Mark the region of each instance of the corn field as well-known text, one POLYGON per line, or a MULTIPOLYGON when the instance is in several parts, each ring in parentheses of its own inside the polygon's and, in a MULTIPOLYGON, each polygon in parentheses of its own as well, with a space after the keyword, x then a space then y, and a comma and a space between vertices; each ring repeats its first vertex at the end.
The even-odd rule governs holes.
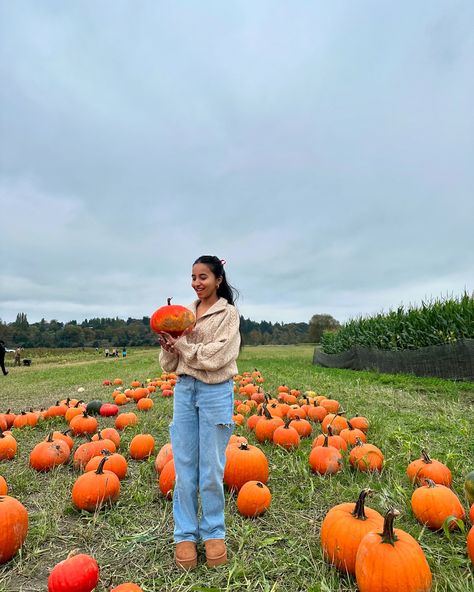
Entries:
POLYGON ((323 351, 328 354, 343 352, 356 345, 373 349, 392 350, 416 349, 422 347, 452 343, 458 340, 468 338, 474 338, 474 294, 469 295, 466 291, 460 298, 437 299, 423 304, 419 307, 407 308, 400 306, 397 310, 367 318, 361 317, 349 320, 336 332, 324 332, 321 343, 323 351))

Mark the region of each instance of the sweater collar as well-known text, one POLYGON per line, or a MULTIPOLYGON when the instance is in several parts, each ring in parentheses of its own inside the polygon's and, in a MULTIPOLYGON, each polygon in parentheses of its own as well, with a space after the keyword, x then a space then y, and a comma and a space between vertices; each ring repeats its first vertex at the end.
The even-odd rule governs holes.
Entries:
MULTIPOLYGON (((223 310, 228 306, 228 301, 224 297, 220 297, 200 318, 210 315, 223 310)), ((197 299, 192 304, 190 308, 196 315, 197 306, 200 301, 201 300, 197 299)))

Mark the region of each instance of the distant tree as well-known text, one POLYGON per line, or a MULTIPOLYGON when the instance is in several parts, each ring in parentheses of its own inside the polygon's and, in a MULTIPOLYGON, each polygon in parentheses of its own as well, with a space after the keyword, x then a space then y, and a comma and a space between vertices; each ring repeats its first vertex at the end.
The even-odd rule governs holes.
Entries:
POLYGON ((324 331, 332 331, 336 330, 340 328, 340 323, 329 314, 316 314, 312 316, 309 322, 309 337, 311 341, 318 343, 321 341, 321 338, 324 331))

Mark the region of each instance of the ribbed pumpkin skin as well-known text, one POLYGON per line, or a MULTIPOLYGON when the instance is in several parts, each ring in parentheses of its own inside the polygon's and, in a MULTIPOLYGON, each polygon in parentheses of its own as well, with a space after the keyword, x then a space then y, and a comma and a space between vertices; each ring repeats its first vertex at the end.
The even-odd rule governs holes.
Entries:
POLYGON ((173 458, 172 446, 171 443, 165 443, 161 448, 158 453, 154 464, 156 472, 160 474, 164 467, 167 461, 173 458))
POLYGON ((284 448, 288 450, 294 449, 299 447, 300 442, 300 437, 297 431, 293 427, 285 426, 280 426, 273 432, 273 443, 284 448))
POLYGON ((133 583, 125 583, 113 588, 110 592, 143 592, 141 588, 137 585, 133 583))
POLYGON ((26 509, 19 501, 12 497, 5 495, 0 498, 0 564, 8 562, 17 552, 23 544, 27 536, 28 524, 28 514, 26 509))
POLYGON ((450 487, 452 483, 452 474, 449 468, 443 463, 434 459, 430 459, 424 452, 422 458, 412 461, 407 468, 407 475, 412 483, 424 484, 425 479, 430 479, 436 483, 438 483, 450 487))
POLYGON ((148 458, 154 451, 155 445, 155 440, 153 436, 149 434, 136 434, 133 438, 129 446, 129 453, 131 457, 136 460, 140 460, 148 458))
MULTIPOLYGON (((104 470, 110 471, 116 474, 119 479, 122 480, 124 479, 127 473, 128 468, 128 464, 125 458, 121 454, 117 453, 109 453, 111 454, 106 456, 107 459, 104 464, 104 470)), ((96 471, 103 457, 102 455, 100 456, 95 456, 89 461, 85 467, 85 472, 96 471)))
POLYGON ((366 443, 362 443, 362 445, 356 445, 351 451, 349 455, 349 463, 355 468, 363 472, 372 471, 378 471, 382 470, 384 461, 384 456, 380 449, 374 445, 366 443))
POLYGON ((241 487, 236 500, 238 510, 243 516, 252 517, 263 514, 267 510, 270 505, 272 497, 270 491, 266 485, 258 481, 252 480, 253 481, 248 481, 241 487))
MULTIPOLYGON (((418 521, 432 529, 436 530, 440 529, 448 516, 453 516, 462 520, 465 518, 465 511, 460 501, 454 492, 447 487, 430 481, 431 483, 420 487, 413 492, 411 500, 411 506, 414 514, 418 521)), ((456 523, 452 522, 448 528, 456 528, 456 523)))
POLYGON ((96 561, 91 556, 84 554, 78 554, 59 563, 52 570, 48 578, 48 592, 92 592, 98 583, 99 577, 99 567, 96 561))
POLYGON ((40 472, 48 472, 56 466, 67 463, 70 455, 70 449, 67 443, 62 440, 43 441, 36 445, 31 452, 29 462, 32 468, 40 472))
POLYGON ((105 504, 113 502, 119 497, 120 491, 120 481, 116 474, 110 471, 102 471, 102 467, 100 463, 96 472, 86 472, 79 477, 74 484, 72 490, 72 500, 76 508, 85 510, 91 512, 98 510, 105 504))
POLYGON ((174 459, 171 457, 165 464, 160 474, 158 482, 161 493, 168 499, 171 499, 172 497, 174 487, 176 478, 176 472, 175 468, 174 459))
POLYGON ((393 544, 382 541, 382 532, 371 532, 364 536, 359 546, 356 556, 356 564, 355 569, 357 584, 360 592, 430 592, 432 581, 432 574, 424 553, 417 541, 410 535, 401 529, 393 529, 396 539, 393 544))
POLYGON ((330 509, 323 521, 320 534, 321 543, 325 558, 338 569, 355 575, 355 564, 357 551, 362 538, 372 530, 383 531, 383 516, 378 512, 368 507, 364 508, 366 519, 356 517, 353 513, 356 507, 356 503, 342 503, 330 509))
POLYGON ((2 434, 0 431, 0 460, 9 460, 13 459, 16 453, 17 449, 17 443, 15 438, 11 435, 7 434, 2 434))
POLYGON ((183 334, 183 332, 192 327, 195 323, 196 319, 192 311, 185 307, 180 305, 170 305, 170 299, 168 299, 168 304, 157 309, 152 315, 150 319, 150 327, 155 333, 165 332, 176 338, 183 334))
POLYGON ((238 445, 231 445, 227 447, 226 454, 226 462, 224 470, 224 482, 229 489, 238 491, 246 481, 254 480, 266 483, 269 476, 269 467, 267 458, 262 450, 252 445, 243 443, 238 445))
POLYGON ((342 456, 338 449, 337 449, 332 446, 315 446, 311 451, 309 457, 309 463, 313 471, 322 474, 334 474, 342 469, 342 456))

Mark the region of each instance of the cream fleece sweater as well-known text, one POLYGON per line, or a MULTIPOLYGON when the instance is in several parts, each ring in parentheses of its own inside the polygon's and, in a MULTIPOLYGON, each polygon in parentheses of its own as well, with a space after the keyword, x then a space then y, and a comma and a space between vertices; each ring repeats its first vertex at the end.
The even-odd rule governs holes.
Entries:
MULTIPOLYGON (((240 324, 240 318, 236 307, 228 303, 226 299, 222 297, 198 319, 192 332, 177 339, 175 347, 179 354, 167 352, 162 348, 159 357, 160 364, 165 372, 174 372, 179 375, 186 374, 194 377, 205 383, 214 384, 226 381, 238 373, 236 361, 239 354, 240 338, 239 328, 240 324)), ((189 308, 196 314, 196 307, 200 300, 196 300, 189 308)))

